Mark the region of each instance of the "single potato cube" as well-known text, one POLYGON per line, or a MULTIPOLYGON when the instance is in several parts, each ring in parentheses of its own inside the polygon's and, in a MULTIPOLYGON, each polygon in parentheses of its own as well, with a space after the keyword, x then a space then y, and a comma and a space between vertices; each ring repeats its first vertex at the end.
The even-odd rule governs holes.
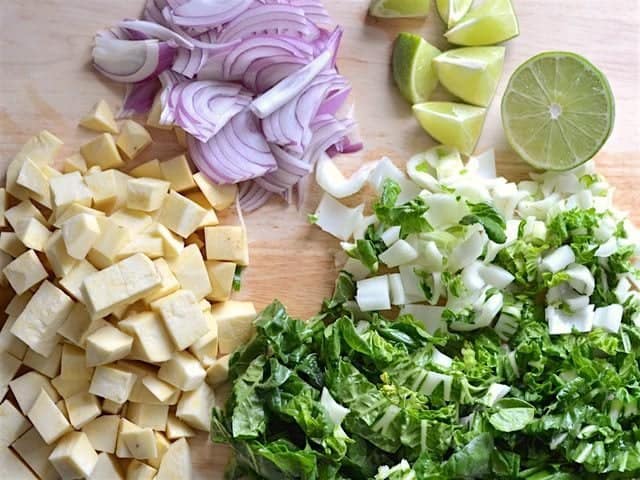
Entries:
MULTIPOLYGON (((27 432, 14 442, 12 446, 25 463, 43 480, 56 480, 59 478, 57 473, 51 464, 48 458, 56 445, 47 445, 34 428, 30 428, 27 432)), ((21 477, 11 477, 15 479, 21 477)))
POLYGON ((29 200, 25 200, 5 211, 5 217, 10 226, 17 232, 20 224, 32 218, 36 219, 44 225, 47 221, 43 215, 29 200))
POLYGON ((70 173, 75 172, 86 173, 88 168, 85 159, 78 153, 76 153, 63 160, 62 169, 63 173, 70 173))
POLYGON ((58 330, 58 334, 76 346, 84 348, 88 336, 99 329, 110 324, 103 319, 92 320, 85 306, 80 303, 76 303, 64 323, 58 330))
POLYGON ((16 378, 8 384, 20 408, 24 414, 27 414, 31 409, 41 391, 45 391, 47 395, 51 398, 53 402, 57 402, 60 398, 58 394, 51 384, 48 378, 38 372, 30 371, 16 378))
POLYGON ((196 299, 192 292, 185 290, 178 290, 172 294, 155 301, 151 305, 152 309, 159 312, 167 329, 169 335, 179 350, 183 350, 193 344, 203 335, 207 333, 208 329, 207 321, 199 307, 196 299))
POLYGON ((80 152, 86 161, 88 167, 97 166, 105 170, 111 168, 119 168, 125 164, 119 153, 114 139, 112 135, 108 133, 104 133, 87 143, 80 148, 80 152))
POLYGON ((142 379, 143 385, 155 396, 158 401, 163 402, 167 402, 171 397, 175 395, 178 390, 171 385, 161 380, 154 376, 147 376, 142 379))
POLYGON ((92 192, 86 184, 80 172, 72 172, 52 178, 50 182, 53 203, 55 208, 59 209, 72 203, 76 203, 90 207, 92 203, 92 192))
POLYGON ((201 337, 199 340, 189 347, 189 351, 200 361, 204 368, 207 368, 213 364, 216 360, 218 355, 218 334, 217 323, 215 319, 211 314, 209 308, 204 312, 209 328, 209 332, 201 337))
POLYGON ((219 224, 218 218, 215 212, 206 198, 200 191, 194 191, 196 192, 187 193, 186 196, 188 198, 199 205, 206 210, 207 214, 200 224, 198 228, 203 228, 207 226, 214 226, 219 224))
POLYGON ((221 185, 217 185, 207 178, 201 171, 193 175, 193 179, 200 190, 214 209, 218 210, 222 210, 227 208, 234 203, 237 193, 237 184, 221 185))
POLYGON ((144 463, 134 459, 134 460, 130 462, 127 471, 127 480, 154 480, 156 475, 157 471, 156 469, 144 463))
POLYGON ((149 212, 160 209, 169 190, 170 183, 165 181, 151 178, 135 178, 128 181, 128 185, 127 208, 149 212))
POLYGON ((161 170, 164 178, 171 182, 171 188, 177 192, 181 192, 195 187, 196 185, 193 179, 189 164, 185 155, 180 155, 160 163, 161 170))
POLYGON ((170 443, 163 434, 159 432, 155 432, 156 446, 158 454, 155 458, 149 459, 145 462, 154 468, 158 469, 164 456, 170 447, 170 443))
POLYGON ((65 404, 68 414, 70 422, 75 429, 80 429, 87 424, 98 417, 101 413, 100 403, 96 397, 86 392, 82 392, 65 399, 65 404))
POLYGON ((18 257, 23 253, 27 251, 27 247, 23 244, 15 233, 15 232, 6 232, 0 232, 0 250, 8 254, 14 258, 18 257))
POLYGON ((137 403, 129 403, 127 410, 127 418, 137 425, 143 428, 151 428, 157 431, 165 431, 169 412, 169 405, 153 405, 137 403))
POLYGON ((85 177, 85 181, 92 193, 94 209, 109 213, 119 206, 120 202, 124 203, 125 199, 119 199, 118 178, 116 170, 110 169, 105 171, 98 170, 88 173, 85 177))
POLYGON ((210 419, 211 411, 215 403, 215 396, 213 391, 210 386, 203 382, 196 390, 183 393, 177 407, 176 416, 193 428, 204 431, 210 431, 210 419))
POLYGON ((133 343, 131 353, 131 358, 142 360, 148 362, 157 363, 169 360, 173 354, 175 348, 164 326, 159 314, 152 312, 145 312, 129 316, 120 322, 118 326, 122 331, 133 337, 133 343))
POLYGON ((59 282, 62 288, 77 301, 83 301, 81 290, 81 285, 86 277, 98 271, 91 263, 86 260, 81 260, 70 270, 68 274, 61 278, 59 282))
POLYGON ((98 132, 105 132, 114 134, 118 134, 118 128, 113 113, 105 100, 100 100, 93 108, 79 123, 82 126, 90 130, 98 132))
POLYGON ((228 377, 229 369, 229 360, 231 356, 230 354, 223 356, 219 358, 208 368, 207 373, 207 381, 211 386, 215 387, 227 381, 228 377))
POLYGON ((78 203, 73 203, 60 210, 54 218, 53 226, 57 228, 62 228, 63 224, 68 220, 77 215, 82 214, 87 214, 96 217, 105 217, 105 213, 99 210, 82 205, 78 203))
POLYGON ((190 449, 186 440, 182 438, 171 444, 169 448, 162 458, 156 478, 156 480, 171 480, 188 479, 192 478, 192 466, 190 449))
POLYGON ((172 231, 184 238, 188 237, 195 231, 206 216, 206 210, 187 198, 172 190, 166 198, 159 215, 158 222, 162 224, 172 231))
POLYGON ((124 418, 121 418, 120 421, 117 440, 116 445, 116 456, 119 458, 134 458, 132 453, 127 446, 124 440, 126 434, 130 434, 139 431, 141 428, 124 418))
POLYGON ((36 476, 27 468, 12 450, 8 448, 0 448, 0 465, 2 468, 1 472, 3 478, 15 480, 38 480, 36 476))
POLYGON ((166 429, 166 435, 169 440, 175 440, 181 438, 189 438, 195 436, 195 431, 185 423, 173 415, 169 415, 167 422, 166 429))
POLYGON ((197 300, 201 300, 211 292, 211 287, 207 271, 204 260, 200 251, 195 245, 188 245, 180 254, 179 256, 168 261, 169 266, 175 275, 182 288, 186 290, 189 290, 193 293, 197 300))
POLYGON ((68 399, 80 393, 87 393, 90 384, 88 379, 66 379, 59 376, 51 379, 51 384, 64 400, 68 399))
POLYGON ((125 120, 121 126, 121 130, 116 143, 118 147, 130 160, 135 158, 141 151, 151 144, 152 139, 148 131, 143 126, 132 120, 125 120))
POLYGON ((161 278, 161 284, 144 297, 144 301, 147 305, 158 299, 168 295, 176 291, 180 288, 180 284, 171 270, 169 265, 164 258, 158 258, 153 262, 161 278))
POLYGON ((35 218, 29 218, 17 224, 15 228, 15 233, 25 246, 37 251, 43 251, 46 247, 46 245, 52 234, 40 221, 35 218))
POLYGON ((46 270, 33 250, 28 250, 4 268, 3 272, 9 283, 16 293, 19 295, 30 289, 37 284, 48 277, 46 270))
MULTIPOLYGON (((45 356, 41 355, 30 349, 26 352, 23 362, 24 365, 50 378, 56 377, 60 370, 60 366, 62 350, 62 344, 57 342, 61 340, 59 336, 55 336, 50 343, 54 345, 49 355, 45 356)), ((48 340, 47 342, 43 342, 43 344, 48 346, 50 342, 48 340)))
POLYGON ((0 448, 10 447, 18 438, 30 428, 30 423, 7 399, 0 404, 0 448))
POLYGON ((184 240, 180 237, 172 232, 166 227, 160 223, 156 223, 149 230, 150 233, 159 237, 163 240, 164 257, 167 259, 175 258, 181 253, 184 248, 184 240))
POLYGON ((116 448, 116 444, 120 422, 120 417, 116 415, 104 415, 96 418, 82 427, 82 431, 86 434, 93 448, 99 452, 114 453, 116 448))
POLYGON ((218 342, 220 354, 225 355, 231 353, 238 347, 245 343, 250 339, 254 332, 253 321, 256 316, 256 311, 253 303, 230 300, 226 302, 217 304, 212 307, 211 314, 216 319, 218 327, 218 342))
POLYGON ((86 340, 86 363, 89 367, 107 364, 114 362, 125 357, 130 353, 133 343, 133 338, 120 330, 112 326, 106 326, 89 335, 86 340))
POLYGON ((130 171, 129 174, 134 177, 139 178, 145 177, 154 179, 165 180, 161 169, 159 159, 155 159, 141 164, 130 171))
POLYGON ((92 480, 122 480, 129 479, 123 473, 122 468, 115 457, 107 453, 99 453, 98 459, 89 479, 92 480))
POLYGON ((42 197, 48 196, 50 192, 49 180, 38 165, 29 158, 26 158, 19 172, 16 180, 17 184, 42 197))
POLYGON ((87 256, 87 260, 98 269, 105 269, 115 263, 119 253, 126 244, 130 241, 131 237, 130 233, 123 227, 119 225, 110 218, 102 218, 98 220, 100 226, 101 234, 95 243, 87 256))
POLYGON ((206 373, 196 358, 186 352, 177 352, 170 360, 162 364, 158 372, 158 378, 178 388, 183 391, 190 391, 196 389, 204 380, 206 373))
POLYGON ((230 261, 245 266, 248 264, 248 247, 245 229, 239 226, 224 226, 205 227, 206 256, 208 260, 230 261))
POLYGON ((207 295, 206 299, 216 302, 220 302, 228 300, 231 294, 236 268, 236 264, 232 262, 224 262, 213 260, 207 260, 205 264, 211 286, 211 292, 207 295))
POLYGON ((79 432, 71 432, 61 438, 56 447, 51 454, 49 458, 54 467, 63 479, 89 478, 98 460, 98 456, 96 452, 92 447, 85 433, 79 432))
POLYGON ((95 243, 100 237, 100 228, 97 217, 87 214, 80 214, 71 218, 64 223, 62 227, 63 238, 67 252, 72 257, 79 260, 83 260, 95 243))
POLYGON ((44 252, 56 277, 61 278, 66 276, 78 265, 78 260, 70 256, 67 251, 64 241, 62 230, 56 230, 48 239, 44 248, 44 252))
POLYGON ((43 388, 37 397, 27 415, 29 419, 42 438, 47 444, 51 444, 67 433, 72 430, 71 425, 63 414, 43 388))
POLYGON ((97 366, 94 372, 90 387, 89 392, 95 395, 112 401, 116 403, 124 403, 129 397, 136 381, 136 375, 111 366, 97 366))

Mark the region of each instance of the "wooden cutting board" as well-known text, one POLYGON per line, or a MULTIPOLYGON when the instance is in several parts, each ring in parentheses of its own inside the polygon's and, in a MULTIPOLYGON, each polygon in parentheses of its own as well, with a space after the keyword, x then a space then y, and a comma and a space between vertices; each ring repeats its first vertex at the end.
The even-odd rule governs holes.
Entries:
MULTIPOLYGON (((123 88, 96 75, 89 64, 93 33, 124 18, 138 17, 144 0, 0 0, 0 171, 4 169, 21 144, 41 129, 49 129, 67 142, 67 152, 71 152, 91 136, 75 125, 100 97, 119 109, 123 88)), ((569 50, 585 55, 609 77, 616 99, 616 125, 612 135, 597 159, 597 167, 617 189, 616 204, 629 212, 637 224, 640 217, 640 171, 640 3, 636 0, 514 0, 522 32, 518 38, 508 42, 505 72, 490 110, 477 151, 492 147, 497 150, 499 173, 513 179, 524 177, 529 169, 511 152, 505 140, 499 118, 499 100, 510 73, 531 55, 548 50, 569 50)), ((339 160, 345 172, 353 172, 361 163, 387 155, 400 165, 411 155, 434 144, 415 122, 409 108, 392 85, 389 64, 392 41, 400 30, 418 32, 441 49, 449 48, 443 36, 443 26, 435 12, 426 20, 382 20, 366 17, 368 0, 325 0, 333 19, 344 27, 345 33, 338 64, 342 72, 352 81, 356 115, 366 147, 363 152, 339 160)), ((240 298, 252 299, 260 309, 276 297, 285 303, 293 314, 305 318, 316 312, 323 297, 330 293, 336 270, 333 257, 338 250, 337 242, 306 224, 306 214, 316 206, 320 192, 312 186, 301 211, 275 201, 247 217, 252 263, 244 276, 240 298)), ((209 445, 204 435, 192 443, 196 479, 220 479, 227 459, 226 449, 209 445)), ((159 133, 152 152, 145 152, 145 158, 166 158, 179 151, 170 135, 159 133)), ((436 98, 448 98, 445 92, 437 91, 436 98)))

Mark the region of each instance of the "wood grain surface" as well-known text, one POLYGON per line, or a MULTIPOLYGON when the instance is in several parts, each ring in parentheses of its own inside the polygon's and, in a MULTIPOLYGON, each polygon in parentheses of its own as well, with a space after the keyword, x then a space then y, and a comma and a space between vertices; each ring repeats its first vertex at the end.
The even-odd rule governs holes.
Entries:
MULTIPOLYGON (((90 67, 90 51, 94 32, 123 18, 138 16, 144 0, 0 0, 0 171, 4 169, 22 142, 42 129, 48 129, 66 141, 67 152, 71 152, 91 135, 76 127, 78 119, 101 97, 119 109, 123 88, 99 77, 90 67)), ((508 149, 499 118, 499 99, 510 73, 528 57, 546 50, 569 50, 585 55, 609 77, 616 99, 616 125, 612 135, 597 159, 597 167, 617 187, 616 203, 638 223, 640 214, 634 207, 640 206, 640 6, 638 0, 513 0, 520 23, 520 37, 508 43, 505 71, 477 149, 495 147, 498 154, 500 173, 514 179, 524 177, 529 169, 508 149)), ((338 160, 346 173, 354 170, 362 163, 387 155, 400 165, 412 154, 433 144, 417 125, 409 108, 393 88, 389 68, 392 41, 400 30, 418 32, 440 48, 448 48, 440 21, 435 12, 425 20, 380 20, 366 17, 367 0, 325 0, 333 19, 344 27, 345 34, 339 58, 339 69, 353 82, 353 99, 366 148, 363 152, 338 160)), ((252 262, 244 277, 241 298, 252 299, 260 309, 275 297, 286 303, 293 314, 304 318, 316 312, 323 297, 329 293, 337 270, 334 264, 337 242, 306 224, 306 216, 316 205, 320 192, 312 186, 301 211, 275 201, 247 217, 252 262)), ((221 479, 228 452, 223 447, 212 447, 203 436, 192 443, 196 479, 221 479)), ((145 160, 153 157, 166 158, 179 151, 172 136, 159 132, 152 151, 145 153, 145 160)), ((447 98, 446 93, 438 89, 436 98, 447 98)))

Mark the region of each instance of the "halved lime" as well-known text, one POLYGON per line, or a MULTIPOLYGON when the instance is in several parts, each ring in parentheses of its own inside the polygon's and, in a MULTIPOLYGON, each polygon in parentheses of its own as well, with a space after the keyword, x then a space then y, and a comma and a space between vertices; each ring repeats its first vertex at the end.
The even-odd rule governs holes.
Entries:
POLYGON ((372 0, 369 9, 369 14, 376 17, 387 18, 424 17, 427 16, 430 10, 431 0, 372 0))
POLYGON ((491 47, 467 47, 448 51, 436 57, 433 61, 438 77, 443 86, 452 93, 466 102, 485 107, 489 105, 493 96, 502 72, 505 48, 500 46, 491 47))
POLYGON ((473 151, 480 135, 486 114, 486 109, 459 103, 449 102, 427 102, 413 105, 413 111, 424 130, 436 140, 445 145, 457 148, 463 154, 470 155, 473 151))
POLYGON ((607 140, 613 127, 615 114, 614 97, 606 77, 586 59, 576 54, 567 52, 545 52, 526 61, 512 75, 502 100, 502 120, 506 135, 513 148, 525 161, 537 168, 553 170, 566 170, 576 167, 593 157, 607 140))
POLYGON ((483 2, 473 7, 458 23, 444 34, 450 43, 467 46, 480 46, 496 44, 511 39, 519 34, 518 22, 510 0, 484 0, 483 2))
POLYGON ((442 52, 418 35, 403 32, 399 34, 394 44, 392 60, 393 77, 402 95, 412 104, 426 101, 437 85, 438 81, 437 75, 431 61, 442 52))
POLYGON ((473 0, 436 0, 436 6, 441 19, 444 21, 448 28, 452 27, 461 20, 471 7, 473 0))

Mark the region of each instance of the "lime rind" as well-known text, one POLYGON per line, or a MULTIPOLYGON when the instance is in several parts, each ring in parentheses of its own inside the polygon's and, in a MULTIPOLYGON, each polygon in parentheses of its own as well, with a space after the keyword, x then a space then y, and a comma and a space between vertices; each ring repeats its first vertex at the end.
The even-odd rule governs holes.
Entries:
POLYGON ((615 104, 610 85, 604 74, 582 56, 568 52, 545 52, 530 59, 518 67, 510 79, 502 100, 501 113, 506 137, 518 155, 535 168, 561 171, 572 169, 593 158, 606 142, 613 128, 615 113, 615 104))
POLYGON ((381 18, 404 18, 427 17, 430 11, 431 0, 372 0, 369 9, 369 15, 381 18))
POLYGON ((447 40, 454 44, 465 46, 484 46, 497 44, 515 37, 520 33, 516 15, 510 0, 487 0, 474 7, 456 24, 445 33, 447 40))
POLYGON ((392 57, 392 67, 394 80, 404 98, 412 104, 426 101, 437 86, 438 80, 432 61, 436 57, 442 52, 419 36, 411 33, 400 33, 395 42, 392 57))
POLYGON ((433 61, 440 83, 450 92, 466 102, 479 106, 485 107, 489 105, 493 97, 502 73, 505 53, 505 48, 501 46, 494 46, 490 47, 468 47, 450 50, 436 57, 433 61))
POLYGON ((461 20, 471 7, 473 0, 436 0, 436 5, 439 15, 448 28, 451 28, 461 20))

